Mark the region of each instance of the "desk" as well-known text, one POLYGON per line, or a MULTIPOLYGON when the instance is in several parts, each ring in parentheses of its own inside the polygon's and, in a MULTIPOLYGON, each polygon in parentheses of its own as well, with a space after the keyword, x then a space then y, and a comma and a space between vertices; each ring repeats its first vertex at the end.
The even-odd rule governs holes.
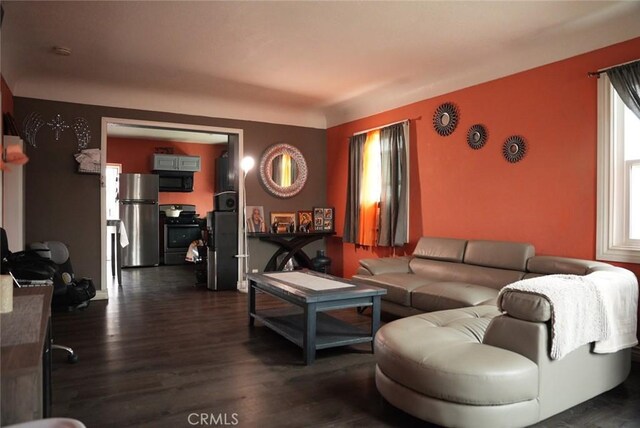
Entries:
POLYGON ((13 312, 0 315, 0 369, 2 374, 0 384, 2 392, 0 402, 1 414, 0 425, 14 424, 50 416, 51 390, 51 359, 50 310, 53 289, 52 285, 14 289, 13 312))
POLYGON ((263 241, 271 243, 279 247, 265 266, 264 271, 282 271, 288 261, 293 257, 301 267, 311 269, 313 268, 311 260, 307 254, 303 251, 303 247, 313 242, 335 234, 333 231, 319 232, 299 233, 248 233, 247 236, 257 238, 263 241), (287 253, 278 265, 277 258, 281 255, 287 253))
POLYGON ((121 224, 121 220, 115 219, 113 220, 107 220, 107 227, 111 227, 111 267, 112 277, 117 277, 118 286, 122 286, 121 275, 121 261, 122 251, 120 243, 121 237, 120 230, 121 224))

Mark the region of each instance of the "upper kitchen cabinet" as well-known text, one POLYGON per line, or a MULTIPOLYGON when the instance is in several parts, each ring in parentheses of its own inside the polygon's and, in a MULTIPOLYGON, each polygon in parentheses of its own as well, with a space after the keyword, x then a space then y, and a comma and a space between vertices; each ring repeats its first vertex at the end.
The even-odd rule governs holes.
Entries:
POLYGON ((184 171, 199 172, 201 169, 201 160, 200 156, 188 156, 164 154, 154 154, 152 160, 152 169, 157 171, 161 170, 168 171, 184 171))

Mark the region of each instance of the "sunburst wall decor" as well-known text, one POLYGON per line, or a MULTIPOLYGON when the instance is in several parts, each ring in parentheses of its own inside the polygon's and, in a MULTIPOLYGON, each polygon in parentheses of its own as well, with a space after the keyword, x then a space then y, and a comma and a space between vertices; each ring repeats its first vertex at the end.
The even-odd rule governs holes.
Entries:
POLYGON ((481 124, 475 124, 470 127, 467 134, 467 142, 470 147, 475 150, 482 148, 485 144, 488 137, 486 128, 481 124))
POLYGON ((513 163, 519 162, 525 155, 527 150, 527 146, 525 141, 523 137, 517 135, 508 137, 504 144, 502 149, 503 155, 508 162, 513 163))
POLYGON ((459 118, 458 108, 452 103, 448 102, 440 105, 436 110, 433 117, 434 128, 439 135, 444 136, 448 136, 454 131, 457 126, 459 118))

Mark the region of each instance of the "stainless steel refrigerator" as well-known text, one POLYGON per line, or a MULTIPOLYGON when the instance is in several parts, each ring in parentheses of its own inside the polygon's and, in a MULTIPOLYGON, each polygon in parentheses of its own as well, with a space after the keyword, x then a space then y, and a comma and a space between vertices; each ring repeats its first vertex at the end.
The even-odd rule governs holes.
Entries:
POLYGON ((157 266, 159 262, 159 220, 158 199, 159 185, 158 176, 154 174, 120 174, 120 187, 119 191, 120 211, 120 218, 124 226, 130 244, 122 249, 122 267, 149 266, 157 266))

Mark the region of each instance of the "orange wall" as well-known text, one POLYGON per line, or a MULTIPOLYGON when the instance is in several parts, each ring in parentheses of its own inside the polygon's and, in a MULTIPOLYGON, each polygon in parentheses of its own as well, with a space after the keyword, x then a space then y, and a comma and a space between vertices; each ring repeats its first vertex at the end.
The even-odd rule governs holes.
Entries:
POLYGON ((171 192, 160 192, 159 199, 159 204, 195 204, 198 213, 202 217, 206 216, 206 212, 213 210, 213 195, 215 191, 215 159, 219 157, 226 148, 226 144, 216 145, 172 142, 110 137, 107 141, 107 163, 121 163, 123 173, 152 173, 151 158, 157 147, 171 147, 176 155, 201 156, 201 171, 194 173, 194 191, 189 193, 171 192))
MULTIPOLYGON (((411 119, 410 160, 411 164, 410 243, 405 250, 411 251, 420 236, 428 235, 460 238, 523 241, 534 243, 537 253, 591 259, 595 258, 596 206, 597 79, 587 77, 586 72, 640 58, 640 37, 629 41, 534 69, 419 102, 328 129, 327 195, 329 205, 336 206, 336 230, 342 231, 344 221, 348 160, 348 137, 355 132, 407 118, 411 119), (449 100, 459 107, 460 120, 456 131, 449 137, 440 137, 432 128, 433 113, 440 104, 449 100), (502 142, 514 133, 524 136, 527 142, 527 155, 520 163, 511 164, 504 160, 501 153, 502 142), (472 150, 466 143, 466 132, 475 122, 487 126, 489 136, 487 144, 481 150, 472 150)), ((387 255, 389 251, 358 249, 336 237, 328 244, 328 255, 333 259, 332 272, 348 277, 354 275, 360 258, 387 255)), ((640 265, 624 265, 639 275, 640 265)))

